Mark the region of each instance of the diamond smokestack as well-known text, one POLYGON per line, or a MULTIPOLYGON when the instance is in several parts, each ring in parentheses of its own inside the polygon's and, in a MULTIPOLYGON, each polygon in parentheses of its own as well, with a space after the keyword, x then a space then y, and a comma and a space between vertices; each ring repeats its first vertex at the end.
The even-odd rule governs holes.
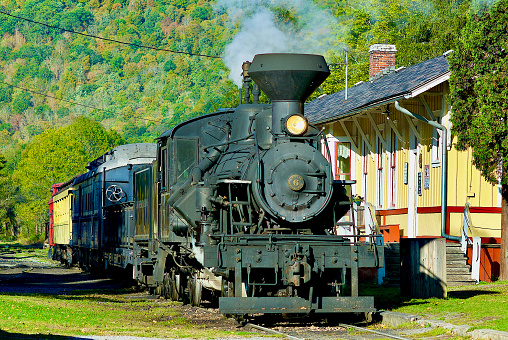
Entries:
POLYGON ((273 102, 278 101, 295 101, 304 102, 322 83, 328 76, 330 72, 324 58, 318 55, 277 53, 273 54, 260 54, 255 56, 248 72, 251 77, 259 86, 262 90, 273 102))
POLYGON ((273 54, 260 54, 255 56, 248 71, 249 75, 261 89, 272 101, 272 131, 277 135, 282 134, 281 122, 283 118, 293 114, 304 114, 303 103, 322 83, 328 76, 330 72, 324 58, 318 55, 277 53, 273 54))

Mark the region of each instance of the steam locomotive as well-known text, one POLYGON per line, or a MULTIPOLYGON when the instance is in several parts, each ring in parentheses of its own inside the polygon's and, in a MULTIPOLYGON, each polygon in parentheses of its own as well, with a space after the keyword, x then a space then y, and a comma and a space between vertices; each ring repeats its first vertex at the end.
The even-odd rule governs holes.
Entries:
MULTIPOLYGON (((352 203, 345 189, 355 181, 334 180, 329 162, 331 158, 322 132, 308 122, 304 114, 304 102, 330 73, 323 56, 296 54, 261 54, 255 56, 252 63, 244 63, 245 103, 236 108, 202 116, 179 124, 158 138, 154 162, 134 167, 128 161, 121 166, 128 168, 128 180, 114 184, 125 193, 120 200, 104 205, 107 185, 97 185, 96 206, 100 212, 96 246, 91 253, 86 242, 78 243, 83 234, 76 214, 72 214, 74 246, 53 242, 56 254, 62 254, 61 246, 77 256, 71 260, 108 270, 112 266, 127 268, 139 282, 167 298, 199 305, 206 294, 218 297, 220 312, 235 315, 255 313, 300 314, 374 311, 373 297, 358 295, 359 268, 378 268, 384 265, 383 245, 374 236, 336 235, 336 222, 349 211, 352 203), (266 94, 272 104, 259 104, 259 88, 266 94), (253 104, 248 89, 253 80, 253 104)), ((73 184, 56 188, 56 193, 81 191, 81 183, 74 180, 73 184)), ((74 195, 67 209, 76 209, 83 195, 74 195)), ((58 208, 52 205, 53 215, 58 208)))

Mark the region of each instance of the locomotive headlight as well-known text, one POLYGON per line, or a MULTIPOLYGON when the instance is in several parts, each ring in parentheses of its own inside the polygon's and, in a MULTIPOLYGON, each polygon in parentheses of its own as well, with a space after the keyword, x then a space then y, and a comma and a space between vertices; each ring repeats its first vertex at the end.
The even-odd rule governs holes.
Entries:
POLYGON ((303 135, 307 130, 308 126, 308 122, 306 118, 304 116, 297 114, 295 114, 288 117, 287 116, 286 123, 286 130, 291 134, 297 136, 303 135))

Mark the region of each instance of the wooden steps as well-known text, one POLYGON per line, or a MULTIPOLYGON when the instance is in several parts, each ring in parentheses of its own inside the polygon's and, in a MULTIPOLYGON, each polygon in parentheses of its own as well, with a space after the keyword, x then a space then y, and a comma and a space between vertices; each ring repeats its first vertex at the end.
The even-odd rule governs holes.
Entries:
MULTIPOLYGON (((460 244, 447 242, 446 249, 446 259, 447 281, 447 285, 451 287, 455 286, 472 285, 476 283, 475 279, 471 279, 471 266, 467 264, 467 257, 462 252, 460 248, 460 244)), ((400 285, 401 266, 400 251, 400 243, 385 243, 385 277, 382 282, 387 285, 399 287, 400 285)))
POLYGON ((450 287, 457 286, 472 285, 477 284, 475 280, 471 278, 471 266, 467 264, 467 257, 462 253, 460 244, 447 242, 446 247, 446 256, 447 278, 447 285, 450 287))
POLYGON ((400 243, 384 243, 385 268, 385 276, 383 280, 383 284, 390 286, 396 287, 400 287, 401 262, 400 257, 400 243))

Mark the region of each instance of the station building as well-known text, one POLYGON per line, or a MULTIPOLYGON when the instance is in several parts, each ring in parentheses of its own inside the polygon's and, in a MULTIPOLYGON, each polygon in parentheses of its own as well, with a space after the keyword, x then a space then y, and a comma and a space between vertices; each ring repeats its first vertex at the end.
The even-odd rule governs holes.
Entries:
POLYGON ((396 45, 377 44, 370 47, 369 81, 356 84, 348 89, 313 100, 305 106, 305 113, 311 123, 323 128, 326 136, 335 178, 357 180, 350 193, 356 195, 359 206, 355 216, 348 216, 360 225, 366 225, 361 210, 370 209, 376 224, 386 235, 385 242, 399 242, 401 238, 436 238, 445 237, 450 241, 460 241, 465 223, 469 239, 476 236, 481 237, 481 266, 480 281, 494 281, 499 275, 501 207, 501 187, 487 182, 473 164, 471 150, 461 151, 456 150, 456 139, 451 132, 452 125, 450 120, 453 110, 448 101, 450 72, 447 59, 449 52, 435 58, 407 67, 396 67, 396 45))

